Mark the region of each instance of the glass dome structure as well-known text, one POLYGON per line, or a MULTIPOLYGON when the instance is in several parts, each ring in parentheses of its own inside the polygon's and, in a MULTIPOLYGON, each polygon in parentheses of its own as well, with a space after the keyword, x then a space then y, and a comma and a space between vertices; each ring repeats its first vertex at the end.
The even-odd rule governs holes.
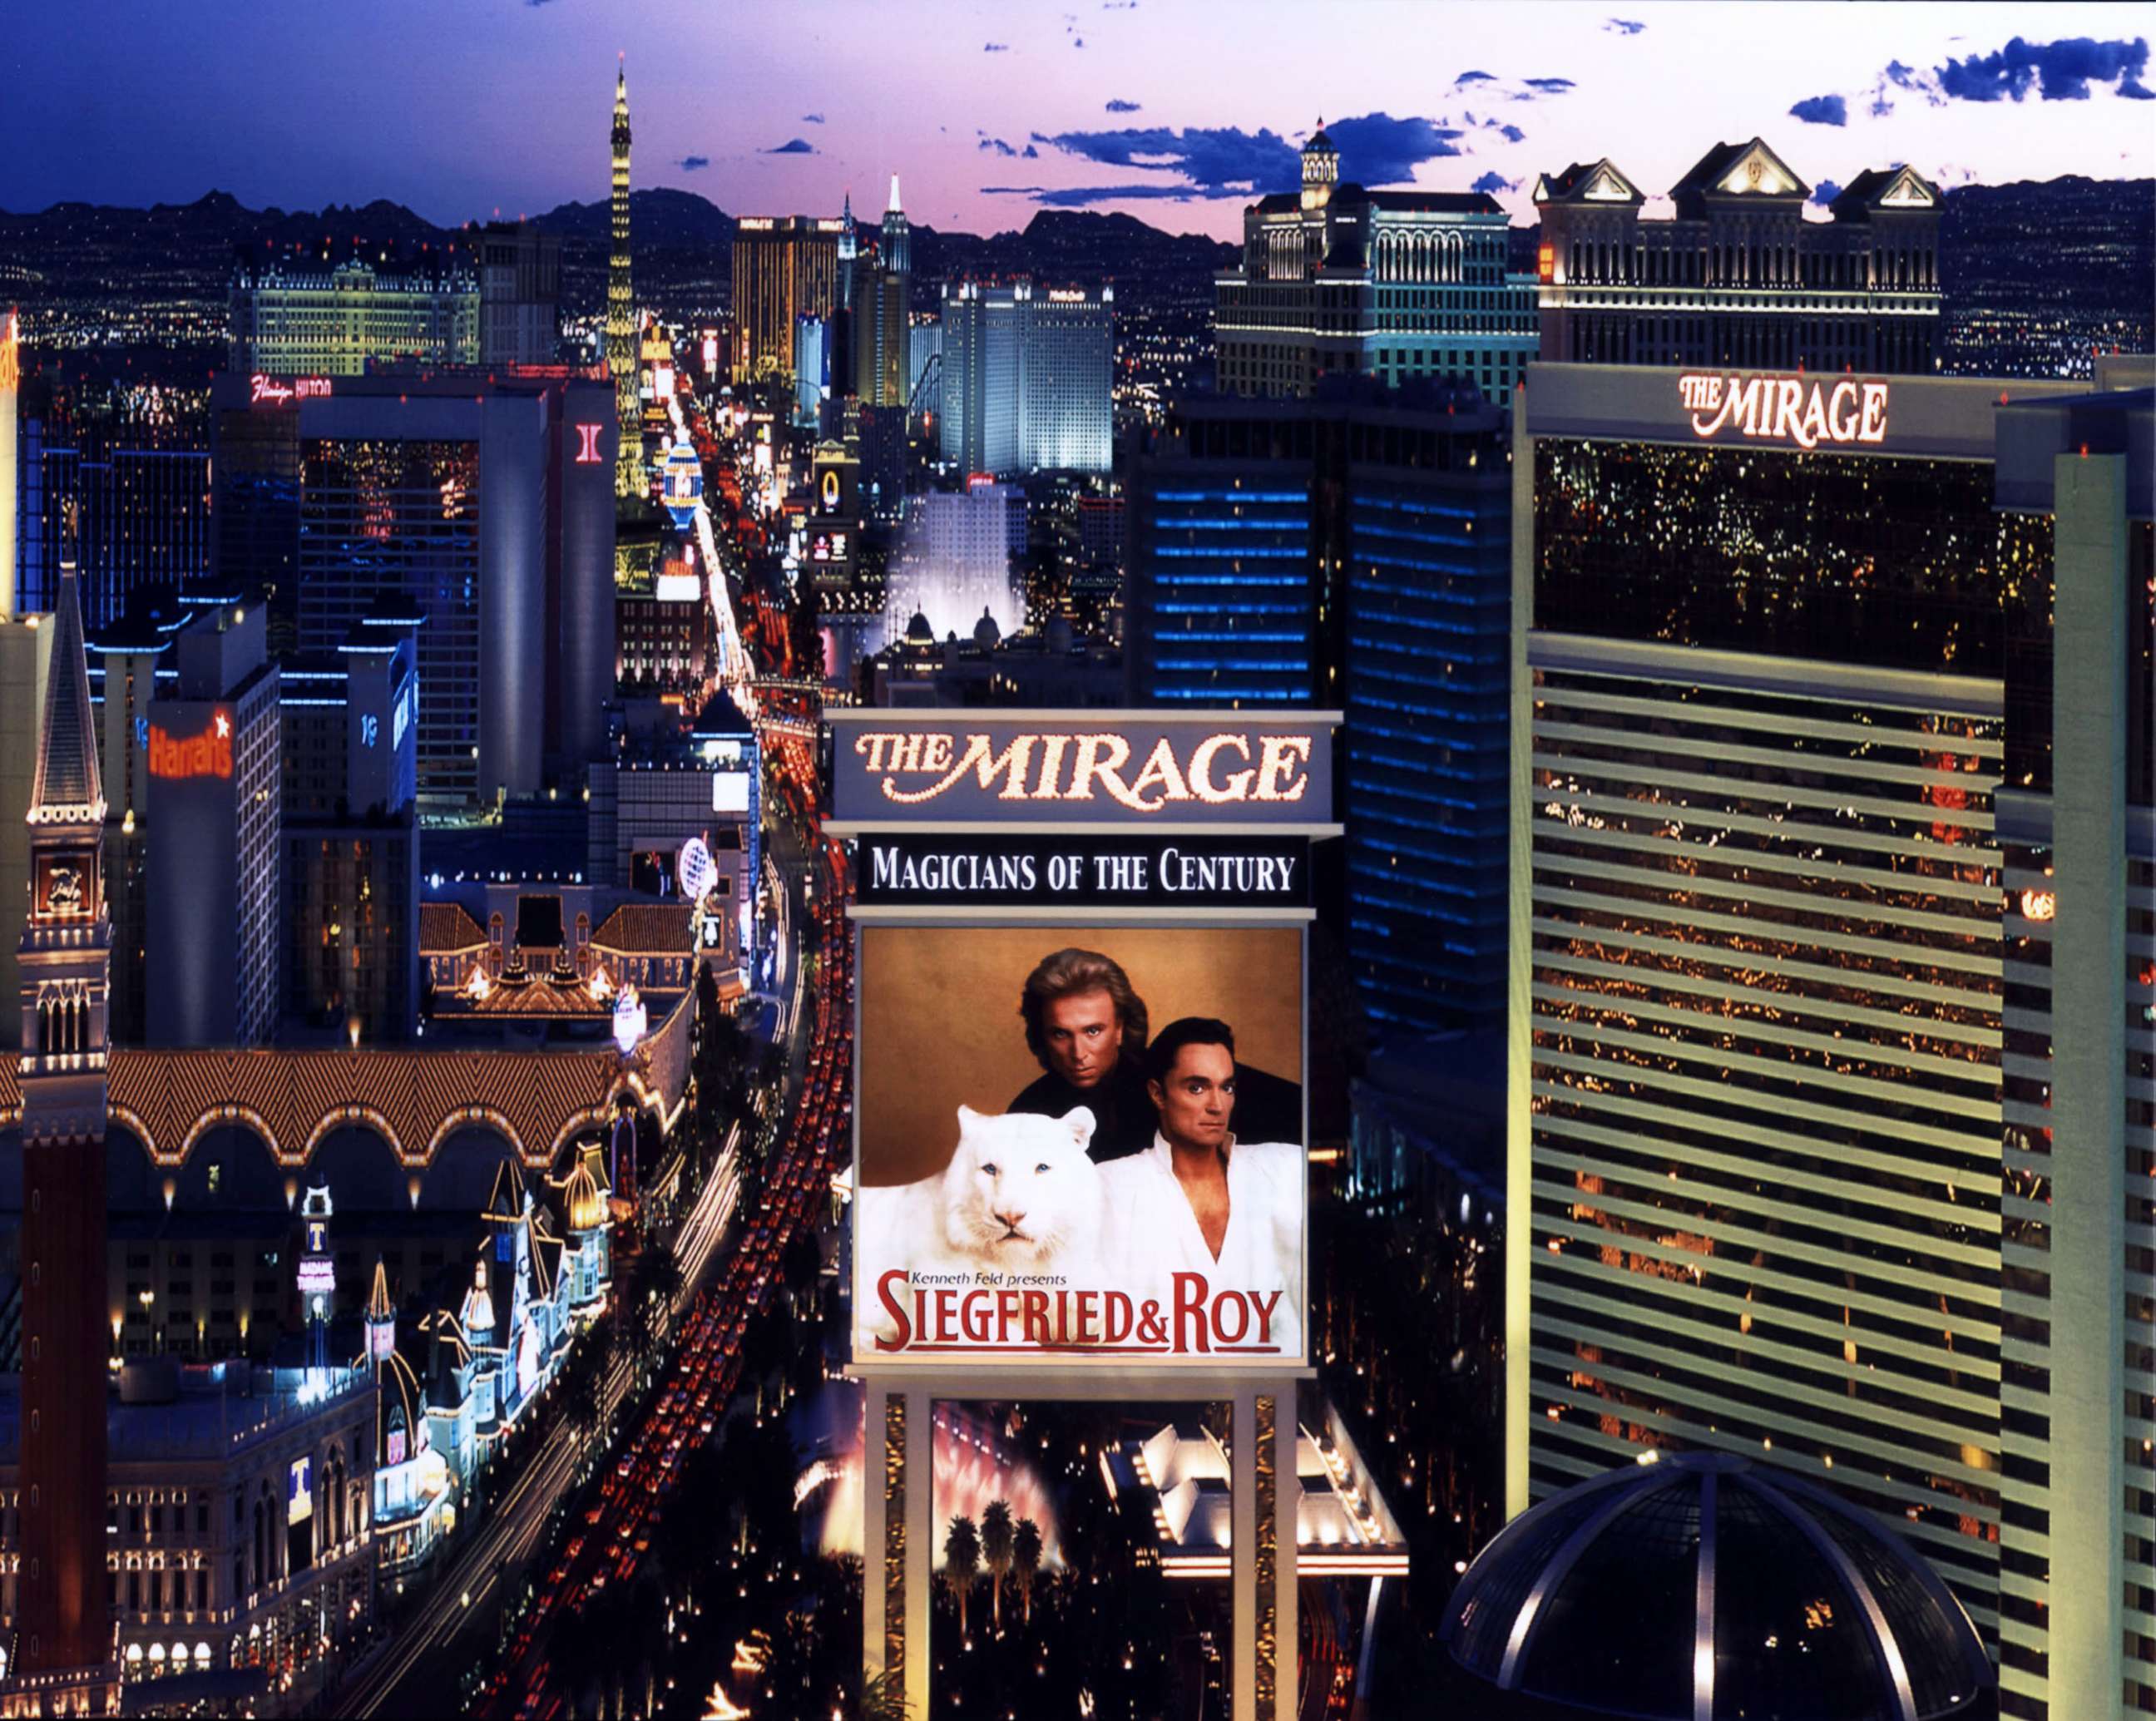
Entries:
POLYGON ((1919 1721, 1993 1713, 1994 1675, 1975 1631, 1945 1585, 1915 1552, 1875 1518, 1792 1475, 1729 1454, 1660 1455, 1551 1497, 1509 1524, 1472 1563, 1448 1605, 1442 1640, 1458 1666, 1504 1693, 1578 1712, 1669 1721, 1919 1721))

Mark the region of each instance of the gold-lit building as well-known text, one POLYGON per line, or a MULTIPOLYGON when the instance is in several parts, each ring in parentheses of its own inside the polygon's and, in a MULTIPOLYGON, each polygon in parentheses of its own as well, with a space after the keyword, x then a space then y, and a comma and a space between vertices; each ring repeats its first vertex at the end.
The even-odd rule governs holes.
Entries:
POLYGON ((371 361, 413 360, 442 364, 476 364, 480 356, 480 293, 477 276, 465 270, 403 275, 380 273, 365 261, 352 259, 326 270, 292 270, 280 265, 239 272, 230 290, 228 368, 238 376, 260 374, 273 379, 362 375, 371 361))
POLYGON ((1999 1660, 2003 1715, 2066 1719, 2156 1706, 2156 1569, 2147 1537, 2156 1379, 2147 1246, 2156 1097, 2156 811, 2152 811, 2151 391, 2090 393, 2083 384, 1548 364, 1534 367, 1515 414, 1507 1319, 1508 1512, 1659 1447, 1727 1451, 1812 1477, 1892 1521, 1951 1585, 1999 1660))
POLYGON ((1608 157, 1538 177, 1532 194, 1539 220, 1540 357, 1545 361, 1652 364, 1713 364, 1926 374, 1936 370, 1942 321, 1938 253, 1942 198, 1938 188, 1907 165, 1863 172, 1831 197, 1827 223, 1804 219, 1813 190, 1761 138, 1742 144, 1717 143, 1671 189, 1672 218, 1641 220, 1643 193, 1608 157))
POLYGON ((788 217, 742 217, 737 223, 732 265, 737 352, 734 375, 747 381, 793 375, 795 368, 794 335, 796 317, 830 318, 834 307, 841 223, 837 218, 788 217))

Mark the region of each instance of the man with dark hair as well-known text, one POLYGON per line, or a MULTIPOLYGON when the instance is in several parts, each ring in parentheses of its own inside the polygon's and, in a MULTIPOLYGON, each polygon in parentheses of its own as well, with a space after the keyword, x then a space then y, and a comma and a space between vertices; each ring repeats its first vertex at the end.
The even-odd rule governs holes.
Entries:
POLYGON ((1155 1123, 1141 1060, 1148 1032, 1148 1011, 1119 963, 1098 953, 1073 948, 1056 951, 1039 962, 1024 983, 1019 1005, 1028 1044, 1045 1072, 1012 1100, 1006 1111, 1060 1117, 1081 1105, 1093 1112, 1096 1127, 1087 1151, 1101 1163, 1143 1152, 1151 1142, 1155 1123))
POLYGON ((1234 1132, 1240 1077, 1232 1028, 1215 1018, 1183 1018, 1163 1029, 1147 1047, 1143 1069, 1158 1125, 1151 1148, 1105 1172, 1110 1205, 1104 1232, 1121 1254, 1123 1271, 1136 1283, 1194 1271, 1216 1286, 1264 1297, 1276 1292, 1264 1341, 1286 1356, 1299 1352, 1302 1288, 1301 1227, 1306 1175, 1303 1150, 1296 1140, 1245 1139, 1234 1132))

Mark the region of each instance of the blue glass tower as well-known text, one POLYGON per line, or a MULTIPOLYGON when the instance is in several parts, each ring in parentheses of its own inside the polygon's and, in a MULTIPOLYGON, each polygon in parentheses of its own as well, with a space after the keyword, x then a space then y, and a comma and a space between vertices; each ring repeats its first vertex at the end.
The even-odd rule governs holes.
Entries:
POLYGON ((1365 1009, 1381 1035, 1493 1023, 1505 1007, 1511 462, 1503 415, 1469 391, 1342 381, 1308 401, 1204 398, 1180 405, 1132 465, 1132 553, 1125 593, 1126 695, 1135 705, 1340 707, 1346 716, 1340 812, 1346 828, 1344 939, 1365 1009))

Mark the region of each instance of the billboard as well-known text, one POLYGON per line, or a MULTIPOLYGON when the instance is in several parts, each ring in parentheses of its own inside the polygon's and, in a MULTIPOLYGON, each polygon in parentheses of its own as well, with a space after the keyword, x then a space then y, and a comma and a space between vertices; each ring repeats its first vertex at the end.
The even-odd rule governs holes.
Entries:
POLYGON ((1036 1391, 1072 1369, 1265 1370, 1301 1366, 1306 1356, 1306 930, 1314 916, 1310 845, 1332 834, 1332 712, 907 712, 858 708, 830 712, 830 832, 851 837, 857 946, 852 1356, 858 1371, 1007 1370, 1036 1391))
POLYGON ((1292 924, 1079 924, 1045 918, 1022 925, 868 924, 861 931, 854 1271, 856 1365, 881 1368, 920 1363, 1130 1366, 1134 1361, 1297 1365, 1305 1355, 1306 1160, 1303 1097, 1304 928, 1292 924))

